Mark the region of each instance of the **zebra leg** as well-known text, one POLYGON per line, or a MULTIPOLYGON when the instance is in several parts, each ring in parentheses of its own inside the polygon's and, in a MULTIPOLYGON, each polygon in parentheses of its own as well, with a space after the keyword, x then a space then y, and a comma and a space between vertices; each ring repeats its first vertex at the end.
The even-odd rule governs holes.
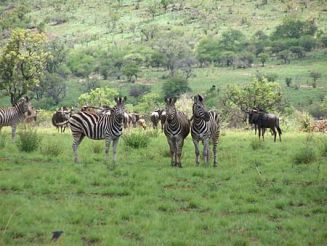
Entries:
POLYGON ((12 140, 15 141, 16 135, 16 125, 13 125, 12 128, 12 140))
POLYGON ((208 165, 209 157, 209 139, 207 138, 208 139, 204 139, 203 144, 204 144, 203 153, 204 161, 206 165, 208 165))
POLYGON ((174 159, 175 155, 174 152, 175 154, 174 149, 174 144, 172 140, 168 138, 167 139, 170 149, 171 162, 171 166, 174 166, 175 164, 174 159))
POLYGON ((182 168, 181 160, 182 150, 184 142, 184 139, 183 138, 178 141, 176 141, 176 166, 177 166, 181 168, 182 168))
POLYGON ((217 167, 217 146, 218 142, 217 139, 214 139, 213 142, 213 148, 214 162, 213 166, 216 167, 217 167))
POLYGON ((199 146, 199 141, 198 141, 194 139, 193 138, 193 142, 195 149, 195 160, 197 167, 199 164, 199 153, 200 155, 199 146))
POLYGON ((78 159, 77 150, 79 145, 82 141, 84 139, 85 135, 81 134, 74 136, 72 148, 73 148, 74 156, 74 161, 75 163, 80 161, 78 159))
POLYGON ((113 140, 113 163, 116 164, 116 153, 117 147, 119 140, 119 138, 115 138, 117 139, 113 140))
POLYGON ((111 138, 110 140, 109 138, 105 140, 105 160, 108 161, 108 156, 111 142, 111 138))

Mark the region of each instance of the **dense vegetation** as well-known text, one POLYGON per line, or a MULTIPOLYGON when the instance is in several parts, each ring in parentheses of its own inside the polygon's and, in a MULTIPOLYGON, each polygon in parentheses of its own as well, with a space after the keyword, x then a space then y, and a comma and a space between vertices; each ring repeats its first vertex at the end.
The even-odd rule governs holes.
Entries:
MULTIPOLYGON (((62 105, 75 106, 85 101, 80 95, 104 86, 115 89, 118 94, 128 95, 130 100, 129 110, 133 110, 135 106, 141 113, 149 113, 138 105, 144 94, 156 93, 160 99, 165 95, 178 95, 190 91, 208 93, 214 85, 218 93, 210 93, 209 105, 220 109, 225 99, 223 95, 229 89, 226 85, 237 85, 255 80, 256 77, 264 76, 270 81, 280 83, 283 97, 283 106, 274 108, 280 112, 291 112, 296 108, 308 111, 315 117, 325 117, 327 112, 325 95, 327 91, 326 86, 326 51, 327 43, 325 6, 323 1, 297 2, 282 1, 278 2, 263 1, 232 3, 228 1, 187 1, 94 1, 90 4, 80 0, 68 1, 54 1, 26 0, 22 1, 4 1, 0 6, 1 12, 0 27, 2 42, 1 74, 3 94, 10 95, 12 104, 22 94, 27 92, 34 95, 36 108, 52 109, 62 105), (27 40, 39 40, 32 57, 27 57, 24 53, 28 47, 20 46, 20 51, 12 47, 11 43, 18 42, 28 46, 27 40), (13 69, 19 72, 8 76, 13 69), (17 28, 31 30, 26 32, 17 28), (16 88, 12 88, 13 80, 16 88)), ((1 103, 9 103, 5 96, 1 103)), ((160 100, 153 105, 160 105, 160 100)), ((231 110, 220 110, 226 112, 231 110)))
POLYGON ((33 97, 33 106, 39 110, 37 125, 33 130, 20 128, 16 142, 10 141, 10 128, 4 128, 0 135, 0 245, 33 245, 50 244, 51 231, 63 229, 64 233, 56 244, 64 245, 324 245, 327 240, 326 227, 326 203, 327 147, 326 136, 319 133, 304 133, 297 130, 310 130, 311 118, 327 118, 327 7, 324 0, 286 1, 259 0, 253 1, 199 0, 1 0, 0 5, 0 106, 14 104, 23 94, 33 97), (163 107, 163 97, 168 94, 180 97, 175 106, 192 117, 192 96, 198 93, 205 95, 205 105, 220 111, 222 122, 222 132, 218 150, 219 168, 195 166, 193 145, 190 136, 186 139, 182 157, 183 169, 171 169, 167 141, 160 131, 132 129, 125 130, 118 146, 118 165, 104 161, 104 143, 85 139, 79 149, 81 163, 73 163, 70 132, 61 134, 50 128, 52 111, 60 106, 113 105, 114 97, 120 95, 128 96, 127 112, 140 112, 148 122, 150 111, 163 107), (245 111, 254 106, 281 115, 282 141, 274 144, 267 131, 265 142, 259 142, 253 132, 245 131, 245 111), (229 130, 228 127, 240 127, 244 130, 229 130))

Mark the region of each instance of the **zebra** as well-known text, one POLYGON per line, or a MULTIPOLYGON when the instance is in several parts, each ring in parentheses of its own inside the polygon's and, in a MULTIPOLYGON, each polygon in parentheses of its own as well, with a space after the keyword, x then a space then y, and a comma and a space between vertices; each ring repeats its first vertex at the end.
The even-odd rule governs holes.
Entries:
POLYGON ((66 128, 68 124, 68 120, 70 117, 72 113, 72 110, 68 110, 67 107, 62 107, 54 113, 52 117, 52 122, 53 126, 55 126, 59 133, 59 126, 60 128, 60 132, 63 133, 64 133, 66 128), (66 122, 66 124, 65 125, 61 125, 62 122, 66 122))
POLYGON ((26 116, 26 114, 32 110, 32 107, 29 98, 26 96, 20 99, 13 107, 4 108, 0 108, 0 131, 3 126, 11 126, 12 130, 12 139, 15 140, 16 134, 16 129, 17 125, 25 120, 26 116))
POLYGON ((86 135, 89 139, 100 140, 105 139, 105 148, 106 160, 108 160, 109 147, 113 142, 113 162, 116 163, 116 150, 119 139, 122 133, 123 128, 124 110, 124 106, 126 98, 119 97, 115 98, 116 106, 112 108, 110 114, 105 114, 99 115, 95 113, 85 112, 79 112, 71 116, 68 121, 70 126, 73 138, 73 142, 72 146, 74 154, 74 161, 78 162, 77 148, 86 135))
POLYGON ((219 115, 214 111, 206 111, 204 104, 204 98, 200 95, 194 96, 193 111, 193 117, 192 115, 193 120, 191 126, 191 134, 195 149, 195 154, 196 158, 195 159, 196 165, 199 165, 199 141, 202 141, 204 145, 203 154, 204 160, 207 166, 209 159, 209 140, 212 140, 213 145, 214 163, 214 167, 218 166, 217 165, 217 146, 220 134, 220 130, 219 115))
POLYGON ((166 106, 165 110, 166 112, 166 120, 164 124, 164 134, 166 135, 167 141, 170 147, 171 166, 182 167, 181 160, 181 156, 184 140, 188 135, 190 131, 190 123, 186 115, 182 112, 177 111, 175 106, 176 98, 165 98, 166 106))

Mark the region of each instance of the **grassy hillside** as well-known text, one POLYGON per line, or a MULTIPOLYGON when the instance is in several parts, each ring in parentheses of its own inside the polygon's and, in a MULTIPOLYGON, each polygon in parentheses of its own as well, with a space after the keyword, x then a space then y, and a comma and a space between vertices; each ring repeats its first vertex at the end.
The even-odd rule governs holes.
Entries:
MULTIPOLYGON (((122 138, 118 148, 118 163, 115 167, 104 162, 103 142, 96 142, 86 139, 79 148, 81 163, 75 165, 72 161, 71 138, 70 133, 58 134, 54 130, 38 129, 42 142, 40 149, 31 153, 21 153, 10 140, 0 147, 0 208, 1 228, 0 245, 31 245, 50 244, 51 232, 55 230, 63 230, 64 234, 56 244, 65 245, 96 244, 101 245, 214 245, 218 243, 223 245, 323 245, 326 240, 326 177, 327 173, 326 158, 326 139, 318 134, 303 134, 287 132, 283 135, 283 142, 274 143, 270 136, 266 136, 266 142, 259 145, 253 132, 242 132, 224 131, 219 148, 219 168, 205 167, 203 163, 197 168, 194 164, 194 148, 189 136, 186 141, 183 153, 183 169, 171 168, 167 142, 162 133, 156 134, 148 130, 150 142, 147 148, 135 149, 128 147, 122 138), (303 148, 314 150, 314 157, 309 158, 309 164, 298 164, 293 161, 296 156, 302 160, 303 148), (62 150, 58 156, 54 156, 54 148, 62 150)), ((9 140, 9 131, 4 134, 9 140)))

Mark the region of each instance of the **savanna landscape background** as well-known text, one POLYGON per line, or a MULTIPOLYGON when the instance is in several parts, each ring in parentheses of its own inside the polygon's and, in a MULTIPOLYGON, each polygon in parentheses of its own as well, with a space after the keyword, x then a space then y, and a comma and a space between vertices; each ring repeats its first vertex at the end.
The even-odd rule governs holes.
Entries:
POLYGON ((327 118, 327 5, 324 0, 280 1, 264 0, 250 1, 204 0, 200 1, 140 0, 131 1, 37 0, 1 0, 0 8, 0 106, 7 107, 14 103, 23 95, 31 96, 33 107, 39 110, 36 125, 19 128, 16 142, 11 141, 9 126, 0 132, 0 245, 36 245, 51 244, 52 231, 63 230, 63 234, 55 243, 61 245, 325 245, 327 240, 327 186, 326 182, 327 144, 326 134, 312 131, 313 121, 327 118), (163 98, 168 95, 178 96, 177 108, 188 113, 191 119, 192 96, 199 93, 204 95, 207 107, 217 110, 221 115, 222 128, 218 152, 218 167, 195 166, 194 148, 190 136, 186 139, 182 157, 183 169, 171 168, 167 141, 161 130, 152 130, 149 115, 153 110, 164 107, 163 98), (140 113, 148 123, 148 130, 130 128, 125 130, 118 146, 118 164, 104 161, 104 141, 84 140, 79 149, 81 163, 73 164, 71 131, 60 134, 51 124, 51 114, 62 106, 78 108, 84 105, 113 105, 113 98, 119 95, 127 96, 126 111, 140 113), (282 142, 274 142, 267 132, 265 142, 259 141, 247 123, 244 110, 256 106, 279 115, 283 132, 282 142))

